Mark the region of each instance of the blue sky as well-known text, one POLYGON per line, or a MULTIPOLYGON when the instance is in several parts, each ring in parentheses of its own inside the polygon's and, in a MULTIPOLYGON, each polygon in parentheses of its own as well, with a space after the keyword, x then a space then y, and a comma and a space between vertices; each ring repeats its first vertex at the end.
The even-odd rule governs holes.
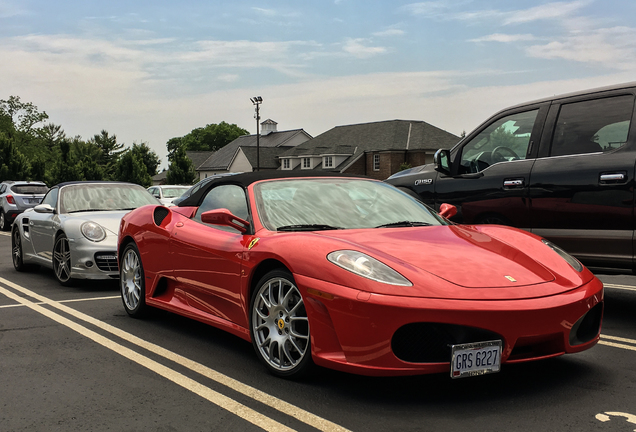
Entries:
POLYGON ((0 100, 16 95, 48 112, 51 122, 62 125, 68 135, 88 138, 105 128, 123 143, 146 142, 158 153, 166 167, 166 141, 203 125, 227 120, 255 133, 254 110, 249 98, 262 95, 261 117, 276 120, 280 131, 301 128, 315 136, 338 125, 396 119, 423 120, 456 134, 471 130, 496 111, 510 105, 545 96, 599 86, 636 80, 636 2, 611 0, 535 1, 486 0, 430 1, 425 2, 340 0, 316 1, 118 1, 82 1, 0 0, 0 100))

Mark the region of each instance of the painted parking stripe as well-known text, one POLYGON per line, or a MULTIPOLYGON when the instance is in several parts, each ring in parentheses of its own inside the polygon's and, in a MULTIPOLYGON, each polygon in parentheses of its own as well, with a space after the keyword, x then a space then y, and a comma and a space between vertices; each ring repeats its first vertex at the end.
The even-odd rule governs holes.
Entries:
POLYGON ((7 232, 0 232, 0 235, 6 236, 10 237, 11 235, 11 233, 7 232))
MULTIPOLYGON (((58 303, 69 303, 78 302, 102 300, 116 299, 120 299, 120 296, 106 296, 104 297, 98 297, 86 298, 76 299, 62 300, 58 303)), ((25 304, 12 304, 8 305, 4 305, 0 306, 0 309, 4 308, 21 307, 25 307, 25 304)), ((47 303, 39 302, 34 303, 40 305, 47 303)))
POLYGON ((625 290, 632 291, 636 291, 636 287, 634 286, 627 285, 607 284, 605 283, 603 284, 605 288, 609 288, 625 290))
POLYGON ((265 416, 252 409, 193 380, 153 360, 115 342, 64 317, 22 297, 0 286, 0 293, 59 323, 122 356, 156 373, 222 408, 267 431, 294 431, 288 427, 265 416))
POLYGON ((52 307, 64 312, 78 319, 93 325, 120 338, 174 362, 255 400, 277 410, 321 431, 347 432, 348 430, 336 424, 241 382, 194 361, 133 335, 62 304, 47 298, 3 278, 0 278, 1 283, 52 307))

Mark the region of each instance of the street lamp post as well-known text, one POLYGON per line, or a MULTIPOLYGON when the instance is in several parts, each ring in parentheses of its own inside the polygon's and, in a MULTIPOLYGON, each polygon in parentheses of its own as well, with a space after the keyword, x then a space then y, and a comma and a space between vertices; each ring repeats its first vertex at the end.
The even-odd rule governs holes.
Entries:
POLYGON ((257 136, 256 134, 257 142, 257 162, 256 171, 260 171, 260 147, 259 143, 260 137, 260 120, 259 107, 263 100, 261 96, 255 96, 257 97, 250 98, 251 102, 255 105, 255 109, 256 113, 255 115, 257 127, 257 136))

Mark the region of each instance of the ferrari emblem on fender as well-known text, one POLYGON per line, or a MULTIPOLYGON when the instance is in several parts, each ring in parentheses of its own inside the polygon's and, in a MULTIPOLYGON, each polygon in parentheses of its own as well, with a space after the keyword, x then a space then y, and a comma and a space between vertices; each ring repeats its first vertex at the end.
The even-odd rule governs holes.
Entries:
POLYGON ((278 320, 277 324, 280 330, 282 330, 285 326, 285 322, 282 318, 278 320))
POLYGON ((248 246, 248 250, 250 250, 257 244, 260 239, 261 238, 256 238, 252 239, 248 246))
POLYGON ((506 275, 505 278, 512 282, 516 282, 518 281, 514 278, 510 276, 506 275))

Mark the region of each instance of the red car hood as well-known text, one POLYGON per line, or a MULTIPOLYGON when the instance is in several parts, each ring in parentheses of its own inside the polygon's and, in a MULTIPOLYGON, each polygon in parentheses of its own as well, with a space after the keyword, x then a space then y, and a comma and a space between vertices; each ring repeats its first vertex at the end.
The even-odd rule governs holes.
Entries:
MULTIPOLYGON (((319 235, 337 239, 351 244, 351 249, 369 253, 409 278, 414 267, 459 286, 469 288, 495 288, 518 287, 541 284, 555 280, 555 274, 525 252, 499 239, 484 233, 475 227, 465 226, 434 226, 411 228, 390 228, 360 231, 356 230, 320 232, 319 235), (362 236, 365 241, 357 243, 362 236)), ((520 247, 527 242, 535 256, 537 250, 550 254, 550 250, 535 238, 516 234, 522 242, 514 242, 520 247)), ((563 261, 555 254, 556 259, 563 261)))

